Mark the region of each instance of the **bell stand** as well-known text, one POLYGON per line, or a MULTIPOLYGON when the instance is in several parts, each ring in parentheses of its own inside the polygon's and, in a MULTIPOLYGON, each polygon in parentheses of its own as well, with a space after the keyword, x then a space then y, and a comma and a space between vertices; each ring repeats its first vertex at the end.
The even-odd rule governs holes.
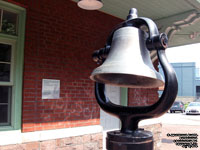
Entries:
POLYGON ((164 72, 165 79, 165 83, 164 90, 161 96, 158 101, 154 104, 149 106, 123 106, 117 105, 111 102, 108 98, 105 93, 105 84, 101 83, 95 83, 95 95, 98 103, 102 109, 106 112, 119 118, 122 126, 121 130, 108 132, 107 135, 106 146, 107 150, 153 150, 153 136, 151 132, 143 129, 138 128, 138 124, 140 120, 158 117, 162 115, 167 112, 172 105, 175 100, 177 93, 178 87, 176 75, 172 67, 169 63, 167 59, 165 54, 165 50, 167 47, 168 41, 167 37, 164 33, 159 34, 157 27, 154 22, 150 19, 142 17, 136 18, 137 14, 137 9, 132 8, 129 13, 127 20, 118 25, 111 33, 107 41, 106 46, 93 54, 93 59, 98 62, 103 62, 107 56, 112 40, 113 35, 116 30, 123 27, 130 26, 139 28, 145 25, 148 29, 149 36, 146 42, 146 47, 147 45, 148 50, 156 50, 159 61, 164 72))

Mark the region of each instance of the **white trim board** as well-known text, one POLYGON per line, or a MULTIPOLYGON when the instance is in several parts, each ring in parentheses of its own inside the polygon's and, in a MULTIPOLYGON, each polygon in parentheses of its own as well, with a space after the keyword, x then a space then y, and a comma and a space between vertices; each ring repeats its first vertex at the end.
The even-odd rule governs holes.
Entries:
POLYGON ((8 131, 4 131, 0 132, 0 145, 18 144, 37 141, 51 140, 55 139, 71 137, 75 136, 79 136, 89 134, 101 133, 103 131, 101 126, 99 125, 95 125, 93 126, 89 126, 70 128, 61 129, 51 130, 39 131, 31 132, 21 133, 21 130, 8 131))

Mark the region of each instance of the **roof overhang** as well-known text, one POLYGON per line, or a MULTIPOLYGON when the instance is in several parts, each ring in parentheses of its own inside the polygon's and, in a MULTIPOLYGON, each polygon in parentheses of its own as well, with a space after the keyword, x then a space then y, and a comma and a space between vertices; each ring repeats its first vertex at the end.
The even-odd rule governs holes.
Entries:
MULTIPOLYGON (((169 47, 189 44, 198 43, 200 42, 200 0, 158 0, 160 1, 147 0, 103 0, 103 7, 98 11, 101 11, 108 14, 125 20, 130 8, 136 8, 138 11, 139 16, 147 17, 150 18, 155 21, 160 31, 163 32, 167 33, 169 40, 169 47)), ((77 2, 79 0, 72 0, 77 2)))
MULTIPOLYGON (((99 11, 103 12, 105 13, 125 20, 129 12, 130 8, 137 8, 139 17, 146 17, 152 19, 157 24, 159 31, 167 34, 169 39, 169 47, 179 46, 184 45, 198 43, 200 42, 200 0, 122 0, 103 0, 103 7, 99 11)), ((151 53, 153 60, 156 53, 151 53)), ((72 0, 76 2, 79 0, 72 0)))

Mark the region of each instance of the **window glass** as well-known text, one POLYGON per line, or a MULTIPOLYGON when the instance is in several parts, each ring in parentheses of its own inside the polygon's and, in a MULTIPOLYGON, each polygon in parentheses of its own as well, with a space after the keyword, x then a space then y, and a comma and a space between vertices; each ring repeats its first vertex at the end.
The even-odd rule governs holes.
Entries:
POLYGON ((18 19, 17 14, 11 12, 5 11, 7 10, 3 10, 2 25, 1 32, 7 34, 16 35, 17 33, 16 28, 17 30, 17 17, 18 19))
POLYGON ((10 64, 8 64, 0 63, 0 81, 6 82, 5 81, 9 82, 10 80, 10 64))
POLYGON ((3 44, 0 43, 0 61, 5 62, 10 62, 11 60, 11 45, 3 44))
POLYGON ((0 123, 6 123, 6 124, 10 123, 10 119, 8 118, 10 118, 9 114, 11 103, 12 91, 11 93, 12 87, 10 86, 0 86, 0 123))
POLYGON ((0 115, 1 113, 0 118, 0 123, 8 123, 8 105, 0 105, 0 115))
POLYGON ((9 102, 9 100, 11 96, 11 87, 9 86, 0 86, 0 104, 3 104, 4 102, 4 104, 9 102))
POLYGON ((11 63, 11 45, 0 43, 0 82, 8 82, 10 81, 10 77, 11 63))

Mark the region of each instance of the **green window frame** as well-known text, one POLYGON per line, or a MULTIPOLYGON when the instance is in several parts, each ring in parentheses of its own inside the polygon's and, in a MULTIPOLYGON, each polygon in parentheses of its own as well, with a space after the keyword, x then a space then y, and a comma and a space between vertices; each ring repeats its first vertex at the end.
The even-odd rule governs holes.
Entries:
POLYGON ((5 95, 5 97, 0 97, 0 115, 2 115, 2 116, 0 116, 2 122, 2 118, 3 120, 8 120, 0 123, 0 126, 7 126, 11 125, 11 104, 13 103, 12 100, 14 99, 13 94, 13 88, 14 82, 13 82, 14 64, 14 59, 15 45, 16 45, 14 40, 10 40, 3 38, 0 37, 0 51, 4 51, 5 50, 3 47, 7 48, 7 51, 9 47, 10 53, 8 53, 8 56, 4 57, 8 60, 2 61, 2 54, 1 52, 0 63, 0 69, 1 69, 0 73, 0 96, 5 95), (5 72, 1 72, 3 70, 9 71, 8 72, 10 73, 5 72), (7 108, 7 111, 5 112, 4 108, 7 108), (7 91, 9 93, 6 93, 6 89, 7 91), (3 116, 3 114, 7 116, 3 116), (7 101, 4 100, 7 99, 7 101), (3 76, 6 75, 8 76, 3 76), (4 66, 8 66, 6 67, 4 66), (3 68, 5 67, 5 69, 3 68), (5 77, 7 78, 4 78, 5 77), (5 113, 7 114, 4 114, 5 113))
MULTIPOLYGON (((23 73, 23 69, 24 49, 24 43, 25 29, 25 25, 26 9, 11 3, 3 1, 0 1, 0 5, 1 13, 0 13, 2 16, 2 9, 6 12, 10 12, 18 15, 15 28, 16 26, 15 32, 12 31, 7 33, 3 32, 0 31, 0 43, 2 44, 6 44, 11 45, 12 49, 11 50, 11 62, 9 63, 11 67, 10 72, 10 81, 6 82, 1 82, 0 80, 0 86, 11 86, 12 88, 11 92, 12 94, 10 102, 11 106, 8 112, 11 114, 7 115, 11 117, 7 118, 10 120, 9 123, 0 123, 0 131, 11 130, 16 130, 21 129, 22 108, 22 93, 23 73)), ((0 27, 2 27, 1 23, 0 27)))
POLYGON ((120 88, 120 92, 121 98, 120 96, 121 100, 121 105, 124 106, 128 106, 128 88, 122 87, 120 88))

